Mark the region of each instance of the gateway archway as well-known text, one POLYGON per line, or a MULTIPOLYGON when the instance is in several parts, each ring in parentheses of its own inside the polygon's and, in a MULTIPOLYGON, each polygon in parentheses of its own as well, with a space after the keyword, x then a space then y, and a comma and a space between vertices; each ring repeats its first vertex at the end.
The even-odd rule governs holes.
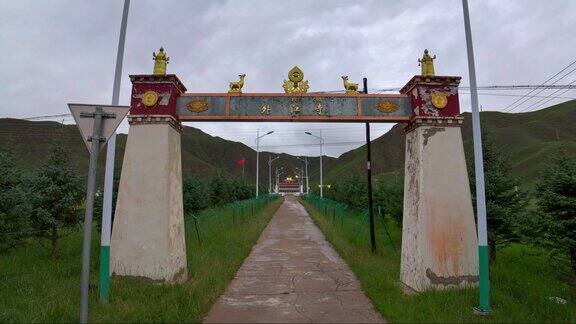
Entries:
POLYGON ((123 164, 111 243, 111 272, 116 275, 142 277, 165 282, 181 282, 187 280, 187 269, 183 213, 180 134, 182 121, 339 122, 388 122, 405 123, 406 139, 402 251, 400 280, 418 292, 429 288, 440 289, 450 286, 462 287, 476 283, 478 270, 477 241, 471 197, 460 128, 464 119, 460 117, 458 90, 460 77, 434 75, 432 59, 426 51, 421 61, 422 73, 411 78, 398 94, 362 94, 357 92, 357 86, 342 76, 346 94, 307 93, 309 86, 302 71, 294 66, 283 85, 284 93, 242 93, 245 75, 240 75, 240 81, 230 83, 230 91, 226 93, 190 93, 175 74, 166 74, 167 57, 162 49, 155 57, 154 74, 132 75, 131 109, 128 118, 130 126, 123 164))

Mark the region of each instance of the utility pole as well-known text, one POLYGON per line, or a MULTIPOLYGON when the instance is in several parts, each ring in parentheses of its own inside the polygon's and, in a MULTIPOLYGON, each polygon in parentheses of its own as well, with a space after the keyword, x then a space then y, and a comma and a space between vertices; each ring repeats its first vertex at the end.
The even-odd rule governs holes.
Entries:
POLYGON ((259 134, 259 130, 257 130, 257 134, 256 141, 257 148, 256 153, 257 153, 256 164, 256 197, 258 197, 259 193, 259 142, 262 137, 272 134, 275 131, 270 131, 267 133, 261 136, 259 134))
POLYGON ((305 158, 305 162, 306 178, 306 193, 308 196, 309 192, 309 183, 308 166, 308 161, 306 156, 305 158))
MULTIPOLYGON (((110 240, 112 223, 111 219, 113 200, 113 187, 116 140, 116 132, 114 132, 110 138, 107 145, 104 186, 102 218, 101 235, 100 261, 99 284, 99 295, 101 303, 107 303, 109 298, 110 258, 110 240)), ((112 105, 117 106, 119 102, 119 97, 121 81, 125 42, 128 14, 129 12, 130 0, 125 0, 124 3, 117 54, 113 89, 112 100, 112 105)))
POLYGON ((256 154, 257 152, 256 165, 256 191, 255 195, 257 199, 258 196, 259 194, 259 141, 260 137, 259 134, 259 130, 257 130, 257 134, 256 143, 257 147, 256 154))
POLYGON ((324 142, 322 136, 322 130, 319 130, 319 136, 314 135, 310 132, 305 132, 305 134, 312 136, 318 139, 319 140, 320 148, 320 196, 322 199, 323 195, 323 162, 322 158, 323 154, 323 150, 322 147, 324 142))
MULTIPOLYGON (((370 226, 370 235, 371 249, 372 253, 376 253, 375 227, 373 210, 372 191, 372 184, 371 161, 371 154, 370 131, 370 126, 369 122, 365 122, 366 136, 366 140, 367 156, 366 160, 367 180, 368 202, 368 206, 370 226)), ((363 78, 363 93, 366 94, 368 93, 367 78, 363 78)))
POLYGON ((271 166, 272 162, 278 159, 280 157, 275 157, 273 160, 269 154, 268 168, 269 174, 269 194, 273 193, 272 192, 272 188, 271 171, 271 166))
POLYGON ((301 194, 303 194, 303 185, 304 171, 301 169, 297 167, 294 169, 297 171, 299 171, 300 175, 299 179, 300 193, 301 194))
POLYGON ((304 162, 305 166, 305 170, 306 184, 306 193, 308 196, 309 192, 309 185, 308 168, 308 161, 306 156, 305 155, 304 159, 303 159, 299 157, 296 158, 304 162))
POLYGON ((475 312, 482 315, 486 315, 491 312, 490 305, 489 261, 487 235, 487 227, 485 197, 485 187, 481 133, 480 118, 478 107, 478 99, 474 57, 469 14, 468 5, 468 0, 462 0, 467 50, 470 83, 473 135, 476 187, 478 246, 479 244, 479 305, 475 312))
POLYGON ((279 176, 280 176, 282 172, 280 174, 279 171, 281 171, 285 168, 283 167, 278 168, 277 166, 276 171, 276 193, 280 192, 279 191, 279 176))

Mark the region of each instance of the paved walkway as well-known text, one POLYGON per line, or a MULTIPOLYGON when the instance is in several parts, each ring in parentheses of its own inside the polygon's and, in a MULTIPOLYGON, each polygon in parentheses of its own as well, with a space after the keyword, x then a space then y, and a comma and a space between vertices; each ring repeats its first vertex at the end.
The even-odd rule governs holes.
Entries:
POLYGON ((335 251, 312 221, 303 207, 294 197, 288 196, 275 214, 228 288, 214 305, 204 322, 384 322, 383 318, 375 311, 370 301, 363 292, 359 283, 350 270, 345 262, 335 251))

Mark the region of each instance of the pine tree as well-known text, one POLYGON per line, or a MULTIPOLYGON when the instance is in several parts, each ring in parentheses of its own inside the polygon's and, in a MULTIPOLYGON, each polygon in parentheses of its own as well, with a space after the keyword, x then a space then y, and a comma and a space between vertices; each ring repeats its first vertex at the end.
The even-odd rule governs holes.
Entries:
POLYGON ((561 149, 555 158, 553 162, 544 173, 537 183, 535 195, 537 200, 538 211, 535 215, 538 217, 532 222, 532 243, 536 245, 547 249, 552 252, 552 255, 558 255, 567 256, 570 261, 572 274, 576 275, 576 158, 567 154, 566 150, 561 149))
POLYGON ((367 193, 367 183, 365 178, 355 174, 351 174, 339 179, 331 186, 330 190, 325 190, 326 196, 327 198, 344 203, 350 206, 358 208, 367 208, 368 204, 367 193))
MULTIPOLYGON (((519 218, 524 215, 525 199, 525 195, 519 188, 519 181, 511 175, 511 167, 506 156, 494 143, 490 138, 490 134, 483 128, 482 141, 482 145, 484 162, 486 206, 488 234, 488 242, 491 263, 496 260, 496 253, 497 247, 520 241, 519 218)), ((476 206, 476 192, 475 183, 474 164, 469 162, 468 167, 474 206, 476 206)))
POLYGON ((210 204, 212 206, 217 206, 225 204, 233 200, 231 196, 232 193, 226 177, 223 173, 224 172, 220 172, 210 180, 209 186, 209 190, 210 204))
POLYGON ((243 200, 248 199, 252 197, 255 190, 255 187, 253 190, 251 186, 250 186, 245 183, 240 179, 236 178, 232 183, 233 190, 234 192, 234 196, 235 200, 243 200))
POLYGON ((381 177, 375 186, 374 195, 374 204, 382 207, 383 214, 391 217, 395 222, 398 227, 402 227, 403 213, 403 190, 402 177, 398 177, 381 177))
POLYGON ((204 209, 207 207, 207 196, 205 184, 196 177, 192 177, 185 180, 183 184, 183 191, 184 211, 186 214, 191 213, 195 213, 204 209))
POLYGON ((18 168, 14 159, 7 151, 0 150, 0 252, 8 250, 24 243, 25 238, 29 236, 31 231, 29 221, 30 219, 31 205, 26 196, 24 188, 24 177, 22 173, 18 168))
POLYGON ((83 200, 85 192, 82 180, 72 166, 68 151, 61 146, 57 145, 53 145, 44 164, 40 168, 32 180, 31 191, 30 193, 33 198, 33 215, 32 222, 36 237, 50 239, 52 250, 52 255, 58 257, 60 253, 59 244, 59 239, 63 228, 69 227, 77 224, 81 219, 81 215, 83 200))

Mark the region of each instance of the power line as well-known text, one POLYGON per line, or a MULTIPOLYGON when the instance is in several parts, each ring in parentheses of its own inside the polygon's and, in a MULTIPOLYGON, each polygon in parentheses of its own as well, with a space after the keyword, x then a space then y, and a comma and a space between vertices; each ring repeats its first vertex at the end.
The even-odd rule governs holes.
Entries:
MULTIPOLYGON (((477 89, 480 90, 492 90, 490 91, 496 90, 500 91, 501 90, 518 90, 533 89, 535 90, 543 88, 562 89, 576 89, 576 85, 552 85, 548 86, 542 85, 489 85, 487 86, 478 86, 477 89)), ((398 87, 389 87, 387 88, 370 88, 371 91, 376 92, 397 92, 402 88, 398 87)), ((459 86, 458 88, 462 90, 468 90, 471 88, 468 86, 459 86)))
MULTIPOLYGON (((489 96, 494 96, 515 97, 524 97, 525 95, 508 94, 504 94, 484 93, 478 93, 478 95, 489 96)), ((576 99, 576 97, 571 97, 555 96, 551 99, 567 99, 572 100, 576 99)), ((550 96, 538 95, 531 95, 527 97, 534 98, 547 98, 550 96)), ((458 93, 466 94, 470 94, 470 92, 464 91, 458 93)), ((564 93, 568 91, 573 90, 572 88, 567 88, 569 89, 565 89, 564 93)), ((559 89, 562 90, 563 88, 559 89)))
POLYGON ((65 114, 52 115, 38 116, 30 117, 21 119, 31 121, 37 120, 44 119, 50 119, 67 117, 71 117, 73 116, 69 113, 67 113, 65 114))
MULTIPOLYGON (((544 102, 548 102, 551 100, 555 99, 555 98, 551 96, 561 91, 563 89, 559 89, 552 93, 548 96, 544 98, 543 98, 529 106, 519 112, 524 112, 528 110, 532 107, 538 107, 538 105, 548 98, 550 98, 544 102)), ((576 83, 576 79, 569 83, 571 84, 576 83)), ((572 89, 566 89, 565 92, 570 90, 572 89)))
MULTIPOLYGON (((524 103, 528 102, 531 98, 527 98, 514 107, 509 110, 509 112, 511 112, 517 108, 518 108, 524 104, 524 103)), ((576 68, 573 69, 552 83, 552 85, 556 83, 569 75, 575 71, 576 71, 576 68)), ((536 92, 536 95, 541 93, 547 90, 549 90, 548 86, 536 92)), ((503 111, 505 111, 504 109, 503 111)))
MULTIPOLYGON (((541 84, 541 86, 545 85, 548 82, 553 79, 564 71, 571 67, 572 65, 576 64, 576 60, 569 64, 561 70, 545 81, 541 84)), ((517 103, 521 101, 523 99, 521 98, 517 99, 517 100, 510 104, 502 110, 504 112, 509 110, 507 109, 513 110, 515 106, 516 107, 517 107, 517 103)), ((528 95, 537 90, 538 89, 533 89, 527 93, 524 95, 528 95)), ((557 80, 557 81, 552 84, 554 84, 560 80, 557 80)), ((539 90, 542 91, 544 90, 539 90)), ((527 100, 523 101, 524 102, 527 100)))

